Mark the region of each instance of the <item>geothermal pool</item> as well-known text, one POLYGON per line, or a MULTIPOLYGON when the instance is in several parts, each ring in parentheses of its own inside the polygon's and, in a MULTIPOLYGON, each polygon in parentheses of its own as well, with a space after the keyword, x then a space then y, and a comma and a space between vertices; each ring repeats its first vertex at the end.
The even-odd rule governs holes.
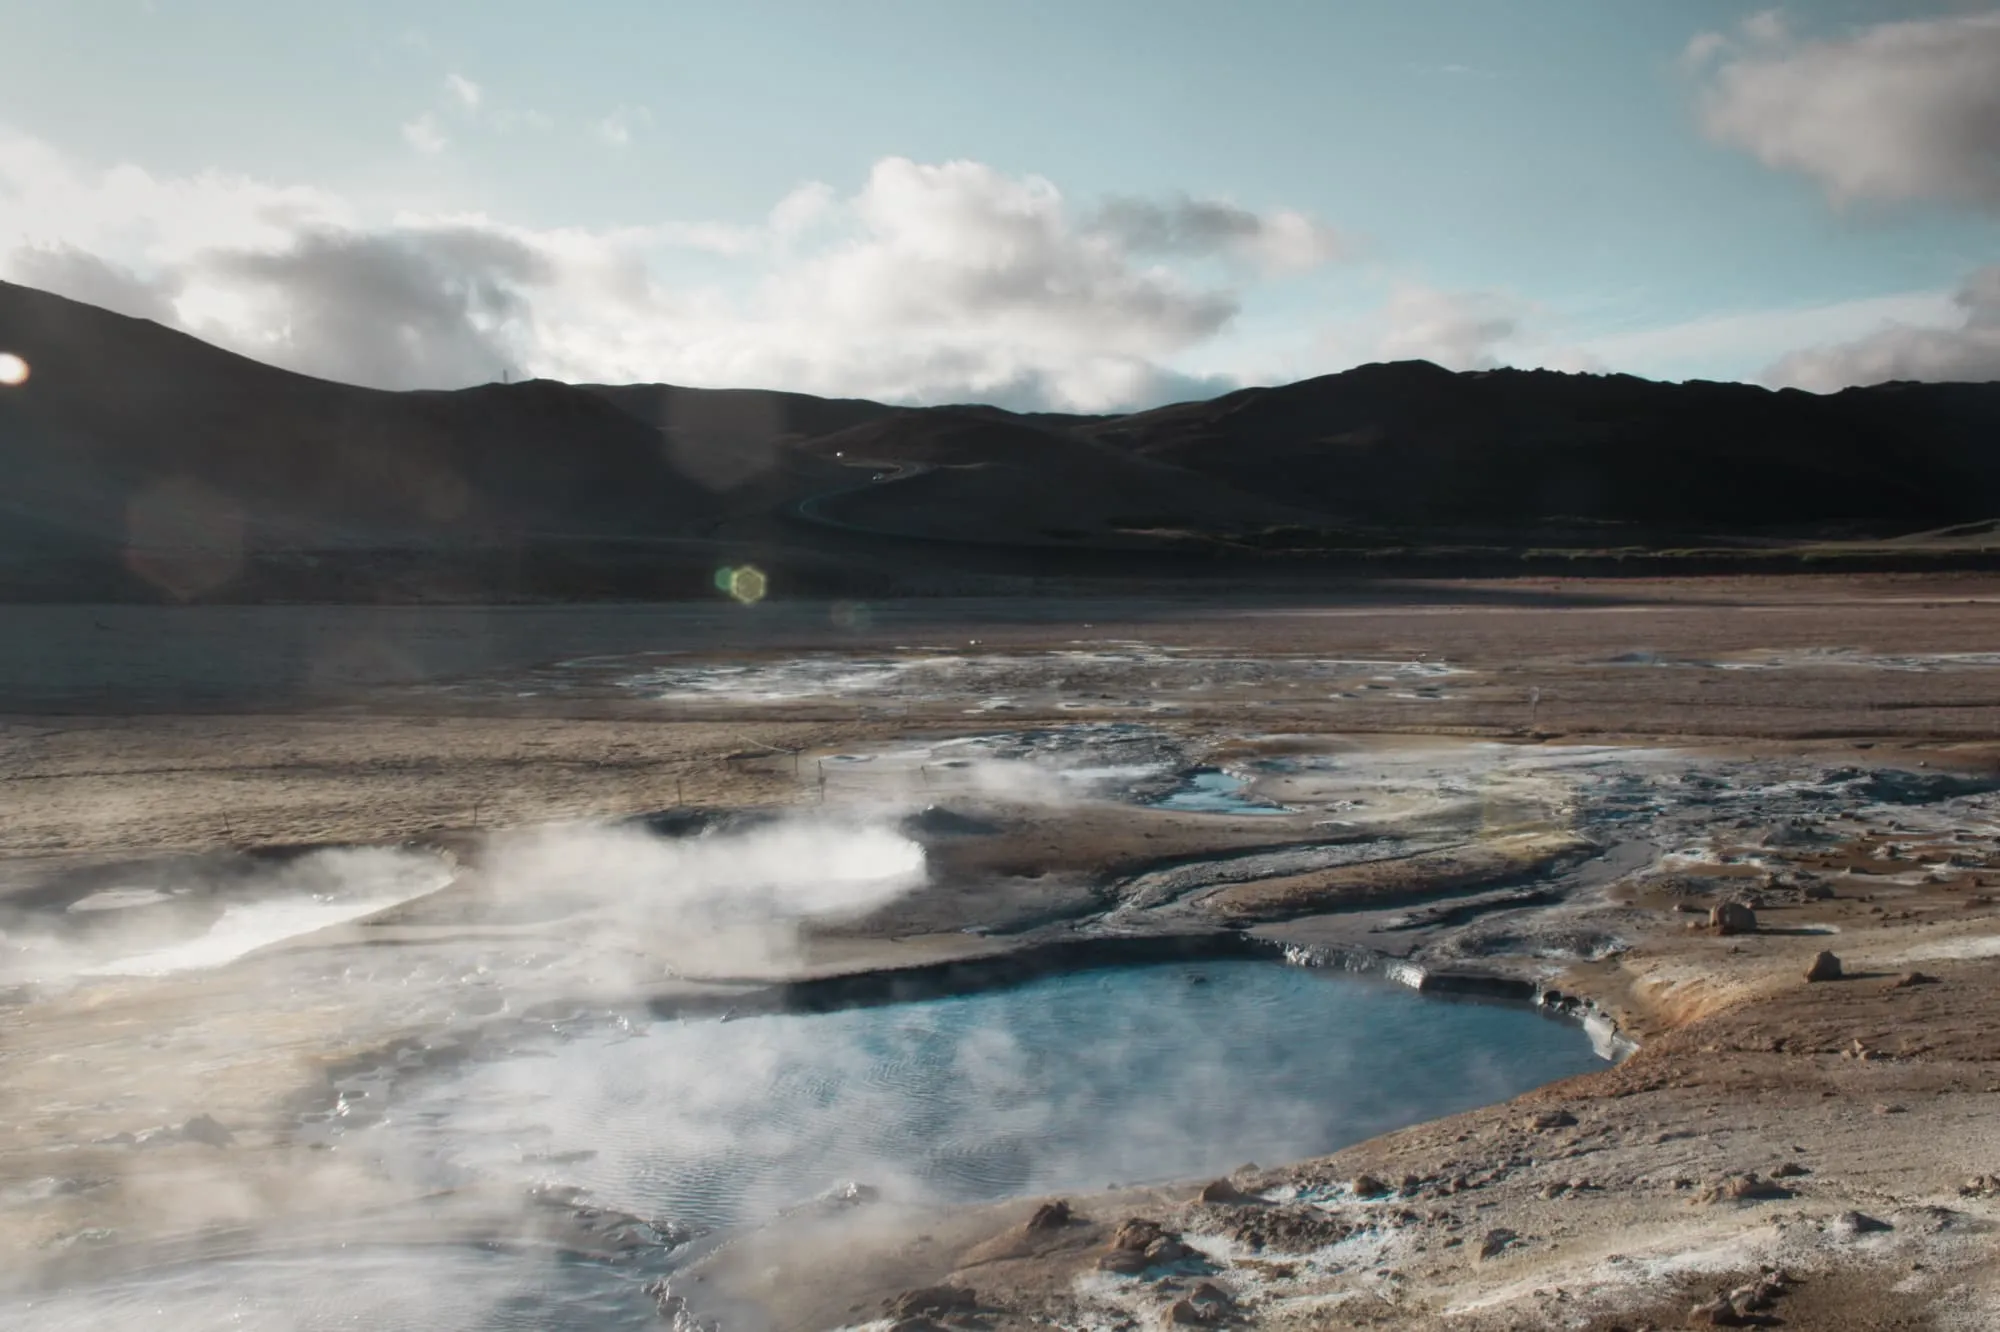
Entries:
MULTIPOLYGON (((1049 976, 1015 988, 844 1011, 649 1020, 610 1019, 516 1034, 487 1059, 361 1081, 349 1091, 350 1113, 307 1124, 307 1136, 438 1188, 499 1186, 501 1195, 525 1196, 529 1186, 583 1188, 593 1204, 646 1217, 663 1230, 750 1225, 858 1182, 884 1200, 961 1202, 1211 1176, 1253 1161, 1275 1163, 1329 1151, 1387 1130, 1490 1102, 1600 1065, 1581 1030, 1522 1007, 1447 1001, 1369 979, 1254 960, 1149 965, 1049 976)), ((355 1242, 309 1250, 257 1248, 218 1261, 154 1269, 118 1282, 0 1306, 0 1323, 34 1331, 131 1325, 286 1329, 604 1328, 655 1325, 642 1285, 703 1243, 622 1265, 574 1260, 541 1245, 355 1242)))

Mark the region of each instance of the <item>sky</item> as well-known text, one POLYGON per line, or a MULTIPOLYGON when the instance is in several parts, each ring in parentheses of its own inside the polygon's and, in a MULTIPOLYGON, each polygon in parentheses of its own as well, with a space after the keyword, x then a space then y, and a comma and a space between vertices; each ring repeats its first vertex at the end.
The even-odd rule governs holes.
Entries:
POLYGON ((985 400, 1022 408, 1111 411, 1417 356, 1460 370, 1508 365, 1831 389, 1887 379, 2000 379, 2000 5, 1949 0, 1814 0, 1785 9, 1721 0, 710 0, 396 0, 309 7, 242 0, 0 0, 0 276, 155 320, 279 365, 373 387, 452 387, 510 377, 764 387, 912 402, 985 400))

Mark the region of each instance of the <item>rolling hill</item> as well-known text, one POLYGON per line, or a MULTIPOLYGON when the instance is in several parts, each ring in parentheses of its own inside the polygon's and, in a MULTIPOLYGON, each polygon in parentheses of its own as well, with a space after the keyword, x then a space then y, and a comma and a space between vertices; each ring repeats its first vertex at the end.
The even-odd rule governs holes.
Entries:
POLYGON ((528 382, 444 392, 382 393, 284 372, 158 325, 0 282, 0 344, 34 367, 27 384, 0 390, 0 596, 329 597, 695 595, 718 562, 748 558, 791 571, 793 588, 901 587, 923 574, 1074 570, 1172 576, 1193 569, 1321 568, 1468 550, 1489 562, 1530 550, 1768 552, 1844 543, 1977 559, 1996 544, 1982 524, 2000 514, 2000 384, 1884 385, 1825 396, 1736 385, 1508 370, 1455 374, 1421 361, 1386 364, 1122 416, 1020 414, 974 405, 916 408, 771 391, 528 382), (1909 533, 1951 531, 1929 545, 1909 533))

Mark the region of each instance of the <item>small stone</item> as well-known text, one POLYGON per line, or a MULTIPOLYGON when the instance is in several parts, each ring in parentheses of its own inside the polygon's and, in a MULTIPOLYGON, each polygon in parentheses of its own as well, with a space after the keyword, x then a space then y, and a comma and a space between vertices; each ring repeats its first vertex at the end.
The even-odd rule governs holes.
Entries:
POLYGON ((1772 1178, 1792 1178, 1804 1176, 1811 1172, 1806 1167, 1796 1162, 1787 1161, 1780 1164, 1771 1170, 1770 1174, 1772 1178))
POLYGON ((1759 1201, 1792 1197, 1790 1191, 1782 1186, 1762 1179, 1754 1172, 1726 1177, 1702 1190, 1696 1197, 1695 1202, 1706 1204, 1759 1201))
POLYGON ((1162 1321, 1165 1326, 1186 1325, 1202 1325, 1211 1321, 1209 1315, 1188 1298, 1183 1298, 1176 1301, 1165 1310, 1162 1316, 1162 1321))
POLYGON ((1256 1201, 1237 1187, 1232 1181, 1226 1178, 1219 1178, 1204 1185, 1197 1196, 1197 1201, 1206 1203, 1229 1204, 1239 1204, 1256 1201))
POLYGON ((1555 1182, 1544 1187, 1540 1192, 1540 1197, 1545 1200, 1554 1200, 1561 1197, 1569 1191, 1569 1186, 1562 1182, 1555 1182))
POLYGON ((1167 1264, 1179 1262, 1193 1256, 1194 1252, 1177 1238, 1170 1235, 1166 1235, 1152 1242, 1143 1252, 1148 1265, 1167 1264))
POLYGON ((1119 1249, 1114 1249, 1099 1258, 1096 1265, 1099 1270, 1122 1275, 1134 1275, 1144 1271, 1148 1265, 1148 1261, 1143 1251, 1119 1249))
POLYGON ((1131 1218, 1124 1222, 1114 1234, 1110 1246, 1115 1250, 1127 1250, 1142 1252, 1167 1232, 1159 1223, 1141 1218, 1131 1218))
POLYGON ((1516 1232, 1502 1227, 1490 1231, 1482 1238, 1478 1252, 1478 1258, 1482 1261, 1488 1260, 1498 1255, 1518 1239, 1516 1232))
POLYGON ((1918 971, 1912 971, 1902 975, 1892 984, 1891 989, 1905 989, 1925 985, 1938 984, 1937 978, 1918 971))
POLYGON ((1863 1234, 1888 1231, 1894 1228, 1889 1223, 1856 1211, 1849 1211, 1839 1214, 1829 1225, 1829 1229, 1842 1236, 1851 1237, 1863 1234))
POLYGON ((218 1147, 228 1146, 236 1141, 234 1133, 205 1112, 188 1120, 178 1129, 178 1135, 182 1140, 218 1147))
POLYGON ((1576 1118, 1566 1110, 1540 1111, 1528 1123, 1528 1128, 1533 1131, 1547 1131, 1560 1128, 1575 1126, 1578 1122, 1576 1118))
POLYGON ((907 1291, 887 1302, 886 1307, 891 1319, 903 1319, 927 1315, 972 1312, 978 1310, 979 1302, 975 1293, 968 1288, 942 1284, 907 1291))
POLYGON ((1709 925, 1717 934, 1726 936, 1755 933, 1758 927, 1755 911, 1745 902, 1732 900, 1719 903, 1712 907, 1709 916, 1709 925))
POLYGON ((1696 1306, 1690 1311, 1690 1322, 1695 1326, 1726 1327, 1740 1327, 1746 1325, 1746 1320, 1726 1294, 1696 1306))
POLYGON ((1390 1186, 1376 1176, 1364 1174, 1354 1178, 1350 1185, 1351 1192, 1358 1198, 1369 1199, 1383 1197, 1391 1192, 1390 1186))
POLYGON ((1065 1199, 1059 1199, 1040 1205, 1026 1223, 1026 1230, 1041 1231, 1060 1229, 1070 1224, 1073 1219, 1073 1212, 1065 1199))
POLYGON ((1818 953, 1805 973, 1805 979, 1809 982, 1826 982, 1840 979, 1843 973, 1841 959, 1830 951, 1823 950, 1818 953))
POLYGON ((1958 1190, 1961 1196, 1978 1197, 1989 1197, 2000 1193, 2000 1177, 1988 1173, 1969 1178, 1958 1190))

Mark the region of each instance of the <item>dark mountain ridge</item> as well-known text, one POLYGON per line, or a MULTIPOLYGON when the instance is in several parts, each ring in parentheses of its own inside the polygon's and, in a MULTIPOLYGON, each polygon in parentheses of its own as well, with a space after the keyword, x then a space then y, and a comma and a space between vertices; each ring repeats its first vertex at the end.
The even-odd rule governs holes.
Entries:
POLYGON ((29 381, 0 391, 0 595, 149 595, 161 589, 147 562, 175 550, 220 550, 232 557, 212 576, 164 589, 176 596, 371 595, 678 595, 700 590, 717 560, 747 558, 803 571, 798 586, 907 579, 916 571, 1115 568, 1167 576, 1221 562, 1332 568, 1361 554, 1479 549, 1485 558, 1545 547, 1630 551, 1682 547, 1758 549, 1975 526, 2000 514, 2000 384, 1888 384, 1823 396, 1742 385, 1507 370, 1455 374, 1425 362, 1390 363, 1121 416, 1015 413, 988 406, 911 407, 773 391, 531 382, 401 394, 352 387, 279 370, 170 329, 0 282, 0 347, 30 362, 29 381))

